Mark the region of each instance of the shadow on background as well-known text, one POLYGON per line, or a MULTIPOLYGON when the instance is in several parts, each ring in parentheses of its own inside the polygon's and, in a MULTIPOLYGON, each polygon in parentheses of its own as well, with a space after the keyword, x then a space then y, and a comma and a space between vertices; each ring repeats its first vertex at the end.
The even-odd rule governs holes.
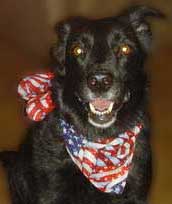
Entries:
MULTIPOLYGON (((21 141, 28 123, 23 115, 23 108, 16 94, 17 84, 20 78, 30 73, 36 72, 49 63, 49 49, 55 38, 53 28, 56 22, 70 15, 82 15, 96 17, 108 16, 113 15, 119 12, 121 8, 128 4, 132 4, 132 1, 122 0, 39 0, 35 1, 21 0, 7 0, 1 2, 0 13, 0 54, 0 91, 1 103, 0 107, 1 121, 0 149, 15 149, 21 141)), ((172 0, 147 0, 139 1, 158 8, 165 12, 169 18, 166 22, 159 22, 153 23, 154 39, 153 53, 148 63, 148 70, 151 74, 152 81, 150 110, 151 108, 153 127, 152 142, 154 157, 154 173, 152 191, 150 198, 152 204, 172 204, 172 199, 171 197, 172 189, 171 185, 172 181, 172 176, 171 172, 172 168, 172 127, 171 123, 172 119, 172 108, 171 79, 172 71, 171 67, 172 61, 172 26, 170 19, 172 16, 172 0)), ((0 172, 0 203, 5 204, 10 204, 5 173, 1 167, 0 172)))

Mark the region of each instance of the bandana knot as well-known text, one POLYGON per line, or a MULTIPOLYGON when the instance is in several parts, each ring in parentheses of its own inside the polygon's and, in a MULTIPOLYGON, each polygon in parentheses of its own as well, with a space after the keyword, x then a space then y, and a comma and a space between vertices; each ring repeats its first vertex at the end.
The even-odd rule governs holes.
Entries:
POLYGON ((51 97, 52 93, 50 89, 52 85, 51 86, 51 81, 54 77, 54 74, 50 72, 43 74, 37 74, 29 76, 21 80, 18 87, 18 93, 27 103, 26 108, 26 112, 28 116, 31 120, 38 121, 40 121, 44 119, 46 115, 52 111, 55 107, 55 105, 53 102, 51 97))

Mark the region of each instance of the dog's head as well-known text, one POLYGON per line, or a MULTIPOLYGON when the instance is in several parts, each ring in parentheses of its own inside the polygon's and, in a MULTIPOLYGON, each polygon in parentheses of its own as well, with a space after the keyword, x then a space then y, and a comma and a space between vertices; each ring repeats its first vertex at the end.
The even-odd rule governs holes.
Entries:
POLYGON ((59 24, 57 29, 59 40, 58 44, 53 49, 53 55, 56 60, 56 65, 55 72, 57 75, 53 83, 54 100, 58 103, 62 112, 76 124, 82 128, 106 129, 130 124, 143 114, 145 106, 147 87, 147 77, 143 66, 151 44, 151 34, 150 27, 146 19, 147 16, 161 17, 162 15, 159 11, 142 6, 137 6, 129 9, 118 16, 96 20, 91 20, 83 17, 69 19, 59 24))

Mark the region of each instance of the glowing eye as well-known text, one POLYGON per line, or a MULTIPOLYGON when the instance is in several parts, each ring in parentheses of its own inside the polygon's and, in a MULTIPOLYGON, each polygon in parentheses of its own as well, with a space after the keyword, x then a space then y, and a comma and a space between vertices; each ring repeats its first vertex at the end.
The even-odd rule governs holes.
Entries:
POLYGON ((123 55, 128 55, 132 53, 132 48, 128 45, 122 45, 120 48, 120 53, 125 54, 123 55))
POLYGON ((73 46, 71 49, 71 53, 72 55, 77 57, 77 56, 81 55, 84 51, 80 46, 73 46))

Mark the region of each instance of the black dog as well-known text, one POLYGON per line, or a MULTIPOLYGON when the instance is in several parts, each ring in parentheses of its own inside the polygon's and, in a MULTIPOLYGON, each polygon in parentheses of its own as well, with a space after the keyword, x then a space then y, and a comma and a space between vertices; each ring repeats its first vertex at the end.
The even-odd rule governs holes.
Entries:
POLYGON ((26 139, 21 146, 19 152, 2 152, 0 155, 2 161, 8 172, 9 178, 9 184, 12 196, 12 204, 140 204, 147 203, 147 195, 150 184, 151 176, 151 157, 149 139, 149 123, 147 109, 147 102, 149 82, 144 68, 144 64, 150 48, 151 40, 151 34, 150 27, 145 18, 149 16, 158 17, 164 17, 159 11, 142 6, 136 6, 127 10, 117 17, 113 17, 96 20, 91 20, 83 17, 69 19, 59 24, 57 30, 59 41, 52 51, 56 66, 53 70, 55 77, 52 81, 53 100, 57 104, 57 108, 42 121, 34 124, 29 130, 26 139), (85 177, 74 163, 66 150, 64 141, 61 136, 62 134, 62 128, 59 123, 60 118, 64 120, 75 129, 78 134, 82 134, 87 140, 96 141, 116 137, 127 130, 130 130, 138 124, 142 126, 141 131, 137 138, 135 148, 134 154, 124 190, 121 194, 111 192, 109 193, 100 191, 85 177))

